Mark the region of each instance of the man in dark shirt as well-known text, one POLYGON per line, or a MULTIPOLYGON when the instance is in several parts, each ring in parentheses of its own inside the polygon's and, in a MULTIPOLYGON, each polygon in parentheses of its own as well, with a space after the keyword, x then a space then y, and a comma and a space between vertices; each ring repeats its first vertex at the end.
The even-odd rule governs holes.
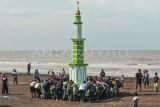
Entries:
POLYGON ((55 93, 56 97, 56 101, 64 99, 63 98, 63 80, 58 80, 56 83, 56 88, 55 93))
POLYGON ((101 69, 100 76, 102 79, 105 77, 105 73, 103 69, 101 69))
POLYGON ((140 68, 136 74, 136 88, 137 90, 139 84, 140 90, 141 92, 141 87, 143 76, 141 72, 141 70, 140 68))

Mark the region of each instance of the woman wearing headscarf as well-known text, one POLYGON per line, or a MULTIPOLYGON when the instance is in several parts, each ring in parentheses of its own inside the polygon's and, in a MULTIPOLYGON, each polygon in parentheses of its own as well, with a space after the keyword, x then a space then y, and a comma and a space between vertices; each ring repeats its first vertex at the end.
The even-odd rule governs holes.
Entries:
POLYGON ((2 92, 3 96, 4 94, 8 94, 8 79, 6 74, 4 73, 3 72, 1 76, 2 82, 2 92))

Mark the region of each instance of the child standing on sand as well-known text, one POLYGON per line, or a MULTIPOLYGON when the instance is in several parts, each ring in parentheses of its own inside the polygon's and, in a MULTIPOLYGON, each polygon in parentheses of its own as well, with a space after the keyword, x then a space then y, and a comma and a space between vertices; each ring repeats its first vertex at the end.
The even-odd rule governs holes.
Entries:
POLYGON ((137 93, 133 94, 135 95, 131 103, 131 107, 138 107, 138 102, 139 98, 137 93))
POLYGON ((14 70, 13 68, 12 72, 13 84, 16 84, 17 86, 18 82, 18 75, 16 74, 18 74, 15 68, 14 70))

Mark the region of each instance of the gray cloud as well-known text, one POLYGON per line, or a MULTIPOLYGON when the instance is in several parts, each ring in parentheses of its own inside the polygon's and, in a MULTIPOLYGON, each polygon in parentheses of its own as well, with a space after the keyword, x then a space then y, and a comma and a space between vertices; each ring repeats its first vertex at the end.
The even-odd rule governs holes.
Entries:
MULTIPOLYGON (((83 36, 87 39, 85 42, 87 48, 91 49, 95 48, 112 49, 112 48, 117 49, 160 49, 158 44, 160 39, 159 35, 160 33, 158 28, 160 27, 160 13, 159 0, 80 0, 80 7, 82 15, 83 25, 83 36)), ((71 48, 71 42, 70 38, 73 38, 74 26, 72 22, 74 17, 74 12, 76 8, 76 0, 50 0, 46 1, 42 0, 15 0, 13 1, 7 0, 1 2, 0 7, 0 50, 11 49, 45 49, 63 48, 61 49, 71 48)))

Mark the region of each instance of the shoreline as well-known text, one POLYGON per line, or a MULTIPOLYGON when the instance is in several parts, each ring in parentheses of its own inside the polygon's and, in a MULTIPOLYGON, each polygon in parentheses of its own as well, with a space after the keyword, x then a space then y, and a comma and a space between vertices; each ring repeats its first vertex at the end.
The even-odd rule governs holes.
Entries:
MULTIPOLYGON (((123 70, 125 69, 120 70, 116 69, 117 70, 113 69, 108 70, 104 69, 105 71, 106 76, 117 77, 121 77, 122 73, 125 77, 134 78, 136 73, 137 73, 137 71, 139 68, 135 69, 129 70, 130 69, 123 70)), ((88 69, 87 70, 87 76, 99 76, 100 74, 100 70, 102 69, 98 68, 94 70, 88 69)), ((43 75, 48 75, 48 72, 49 70, 38 69, 40 74, 43 75)), ((27 76, 27 70, 21 69, 22 70, 16 69, 18 74, 26 74, 27 76)), ((4 73, 11 74, 11 73, 13 69, 9 69, 11 70, 0 70, 0 73, 4 73)), ((155 71, 149 70, 149 74, 152 79, 154 76, 155 71)), ((54 69, 49 69, 54 71, 57 72, 61 71, 61 68, 60 70, 54 69)), ((30 73, 33 74, 35 69, 37 68, 33 69, 32 68, 30 73)), ((160 69, 157 69, 156 71, 159 75, 160 73, 160 69)), ((69 74, 68 68, 66 71, 67 74, 69 74)))

